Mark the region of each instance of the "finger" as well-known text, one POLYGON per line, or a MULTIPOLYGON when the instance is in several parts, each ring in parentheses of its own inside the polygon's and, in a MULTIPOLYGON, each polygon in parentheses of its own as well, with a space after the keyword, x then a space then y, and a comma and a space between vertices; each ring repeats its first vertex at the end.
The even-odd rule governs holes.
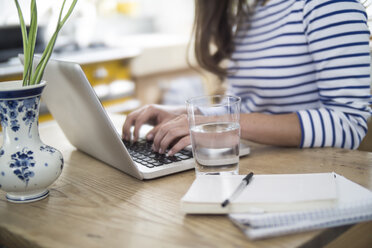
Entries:
POLYGON ((153 150, 162 153, 166 150, 170 143, 175 140, 188 134, 188 125, 186 121, 185 123, 185 117, 183 116, 179 116, 174 119, 170 121, 160 125, 157 128, 153 141, 153 150))
POLYGON ((154 127, 146 134, 146 139, 151 141, 152 140, 153 140, 155 136, 159 129, 160 125, 158 125, 154 127))
POLYGON ((140 129, 141 128, 143 124, 148 123, 155 118, 158 114, 159 113, 155 111, 153 107, 149 106, 150 107, 146 107, 143 111, 142 110, 139 114, 134 124, 133 136, 133 140, 136 141, 137 141, 139 137, 140 129))
MULTIPOLYGON (((171 118, 173 118, 171 117, 169 117, 169 120, 162 120, 162 121, 157 123, 157 125, 155 125, 153 129, 149 131, 146 135, 146 139, 149 140, 154 140, 154 138, 160 129, 163 128, 163 124, 164 126, 167 122, 172 122, 171 118)), ((177 117, 173 117, 175 119, 177 119, 177 117)))
POLYGON ((165 124, 160 124, 156 127, 153 129, 156 129, 154 133, 152 149, 156 152, 160 152, 159 153, 162 151, 159 151, 160 145, 160 143, 163 138, 166 134, 167 130, 169 126, 169 123, 163 123, 165 124))
POLYGON ((189 134, 188 129, 187 129, 184 127, 178 126, 180 127, 169 129, 168 131, 161 141, 160 144, 159 150, 160 150, 163 152, 165 152, 171 144, 185 136, 189 134))
POLYGON ((167 154, 168 156, 172 156, 183 149, 187 146, 191 144, 190 134, 182 138, 169 150, 167 154))
POLYGON ((132 126, 133 126, 138 114, 138 112, 136 111, 134 112, 133 112, 128 115, 127 115, 126 119, 122 128, 122 138, 125 140, 129 141, 131 137, 131 132, 130 130, 132 126))

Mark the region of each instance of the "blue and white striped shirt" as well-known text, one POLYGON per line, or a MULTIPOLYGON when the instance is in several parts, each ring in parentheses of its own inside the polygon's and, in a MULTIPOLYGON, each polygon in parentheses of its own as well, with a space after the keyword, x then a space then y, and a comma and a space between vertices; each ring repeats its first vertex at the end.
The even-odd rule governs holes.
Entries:
POLYGON ((264 6, 258 5, 247 23, 247 27, 239 30, 236 39, 236 50, 233 54, 228 70, 233 73, 227 78, 229 93, 242 97, 242 113, 258 112, 270 114, 297 113, 299 118, 302 131, 301 147, 320 147, 329 146, 356 149, 367 132, 367 119, 372 115, 368 104, 371 98, 370 89, 370 65, 369 30, 367 26, 367 17, 364 7, 356 0, 271 0, 264 6))

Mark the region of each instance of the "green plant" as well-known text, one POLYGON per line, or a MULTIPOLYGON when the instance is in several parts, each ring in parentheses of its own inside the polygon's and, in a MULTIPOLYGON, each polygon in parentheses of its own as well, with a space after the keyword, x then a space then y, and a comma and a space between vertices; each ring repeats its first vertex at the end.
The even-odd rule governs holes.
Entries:
POLYGON ((19 4, 18 0, 14 0, 17 8, 22 34, 23 43, 24 61, 23 82, 23 86, 39 84, 41 80, 46 66, 51 56, 58 34, 62 27, 65 23, 71 14, 78 0, 73 0, 67 12, 62 19, 62 15, 66 0, 64 0, 60 11, 56 29, 55 30, 47 45, 35 70, 33 70, 33 60, 34 56, 37 33, 38 28, 37 11, 36 0, 31 0, 31 17, 29 29, 28 34, 22 12, 19 4))

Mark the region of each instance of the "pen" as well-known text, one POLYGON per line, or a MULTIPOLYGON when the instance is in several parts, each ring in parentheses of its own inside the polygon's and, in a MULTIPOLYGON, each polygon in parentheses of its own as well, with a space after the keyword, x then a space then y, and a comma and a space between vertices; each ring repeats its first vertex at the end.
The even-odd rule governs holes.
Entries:
POLYGON ((222 207, 224 207, 226 206, 240 194, 249 183, 251 179, 253 176, 253 172, 250 172, 247 176, 243 178, 241 183, 239 185, 235 190, 232 195, 223 202, 221 204, 222 207))

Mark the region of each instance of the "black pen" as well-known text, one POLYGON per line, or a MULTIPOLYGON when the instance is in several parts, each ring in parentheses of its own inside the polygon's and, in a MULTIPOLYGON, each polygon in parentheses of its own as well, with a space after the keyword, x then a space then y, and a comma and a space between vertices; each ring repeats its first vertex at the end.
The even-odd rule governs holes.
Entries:
POLYGON ((241 183, 239 185, 235 190, 232 195, 228 198, 222 203, 221 204, 222 207, 224 207, 226 206, 240 194, 249 183, 251 179, 253 176, 253 172, 250 172, 247 176, 243 178, 241 183))

